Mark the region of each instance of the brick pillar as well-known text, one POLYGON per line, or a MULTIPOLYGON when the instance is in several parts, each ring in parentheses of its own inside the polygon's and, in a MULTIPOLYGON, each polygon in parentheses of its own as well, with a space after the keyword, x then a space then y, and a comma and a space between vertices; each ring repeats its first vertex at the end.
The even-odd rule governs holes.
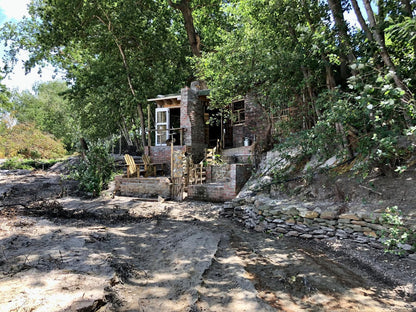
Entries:
POLYGON ((192 142, 192 138, 191 137, 192 133, 192 129, 190 117, 188 112, 188 108, 190 100, 190 95, 192 95, 192 91, 190 88, 186 87, 182 89, 181 90, 181 96, 180 117, 180 127, 185 129, 184 130, 184 145, 191 146, 192 142))
POLYGON ((186 87, 181 90, 181 127, 185 128, 184 139, 185 145, 190 146, 193 157, 195 162, 198 162, 203 159, 206 147, 205 140, 204 108, 198 96, 198 90, 186 87))

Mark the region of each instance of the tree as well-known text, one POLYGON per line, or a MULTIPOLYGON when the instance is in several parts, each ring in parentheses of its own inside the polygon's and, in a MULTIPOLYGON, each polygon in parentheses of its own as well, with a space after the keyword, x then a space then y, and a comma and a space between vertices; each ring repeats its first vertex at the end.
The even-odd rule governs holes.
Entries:
POLYGON ((158 92, 171 92, 178 89, 189 73, 189 66, 186 60, 186 48, 178 30, 173 11, 161 1, 143 1, 139 2, 131 0, 117 1, 100 0, 90 1, 37 0, 32 2, 29 10, 31 17, 18 25, 8 24, 8 31, 2 36, 12 44, 9 54, 12 61, 16 46, 26 48, 31 52, 29 61, 25 63, 28 69, 47 60, 66 71, 68 81, 73 84, 70 95, 71 99, 79 102, 74 105, 83 120, 94 120, 94 125, 84 123, 82 130, 94 137, 104 137, 121 130, 129 144, 134 144, 129 130, 138 123, 141 135, 141 145, 145 144, 144 136, 145 130, 144 110, 147 104, 146 99, 158 92), (90 126, 96 130, 91 132, 90 126))
POLYGON ((413 100, 414 71, 415 63, 410 52, 404 53, 402 46, 405 40, 398 41, 399 25, 406 25, 408 31, 399 30, 403 37, 412 42, 416 37, 411 35, 412 24, 402 19, 409 16, 409 2, 379 1, 377 15, 365 20, 356 1, 331 0, 327 1, 244 0, 227 7, 232 27, 222 31, 222 40, 211 53, 205 54, 197 64, 200 77, 206 80, 211 89, 212 97, 217 106, 224 107, 237 95, 252 93, 269 113, 279 116, 279 111, 288 107, 296 110, 296 116, 292 116, 290 125, 276 118, 277 133, 283 133, 288 126, 291 132, 296 131, 295 145, 304 147, 306 153, 348 151, 351 156, 358 151, 365 157, 370 155, 370 159, 400 159, 399 149, 394 150, 394 141, 415 121, 408 117, 414 116, 413 100), (349 3, 355 11, 362 28, 353 29, 343 17, 345 11, 351 9, 349 3), (406 93, 401 104, 397 100, 402 92, 406 93), (383 40, 384 29, 388 29, 389 38, 383 40), (383 151, 384 158, 376 155, 376 150, 383 151))
POLYGON ((56 81, 36 85, 34 88, 34 94, 28 91, 19 92, 14 91, 11 99, 14 116, 18 122, 34 124, 39 130, 51 134, 56 138, 62 140, 68 151, 72 150, 77 140, 77 135, 79 130, 76 126, 76 117, 73 112, 69 101, 63 95, 69 91, 65 82, 56 81))

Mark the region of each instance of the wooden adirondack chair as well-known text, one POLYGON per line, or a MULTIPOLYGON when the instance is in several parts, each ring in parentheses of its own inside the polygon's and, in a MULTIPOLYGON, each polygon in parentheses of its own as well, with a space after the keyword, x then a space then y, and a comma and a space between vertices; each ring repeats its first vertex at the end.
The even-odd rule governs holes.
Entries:
POLYGON ((142 158, 144 166, 144 170, 146 178, 148 176, 156 176, 156 165, 152 164, 148 155, 143 155, 142 158))
POLYGON ((142 158, 143 162, 141 163, 135 163, 133 157, 127 154, 126 153, 124 157, 127 165, 127 175, 128 179, 131 176, 137 175, 139 178, 141 173, 142 174, 146 177, 151 176, 156 176, 156 172, 164 173, 165 169, 165 164, 161 163, 151 163, 150 158, 148 155, 143 155, 142 158))
POLYGON ((130 176, 137 175, 138 178, 140 175, 140 166, 136 164, 133 158, 133 157, 128 154, 125 154, 124 157, 125 160, 127 165, 127 177, 129 178, 130 176))

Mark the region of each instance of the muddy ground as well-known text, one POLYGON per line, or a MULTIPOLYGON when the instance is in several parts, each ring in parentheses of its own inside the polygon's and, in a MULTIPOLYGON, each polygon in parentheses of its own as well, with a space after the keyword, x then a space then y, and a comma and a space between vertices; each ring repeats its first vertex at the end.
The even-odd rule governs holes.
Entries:
POLYGON ((399 257, 345 240, 311 241, 275 237, 246 230, 231 220, 220 216, 222 205, 197 202, 153 202, 124 197, 103 197, 93 200, 76 197, 76 185, 53 174, 2 171, 0 178, 0 311, 236 311, 416 311, 416 257, 399 257))

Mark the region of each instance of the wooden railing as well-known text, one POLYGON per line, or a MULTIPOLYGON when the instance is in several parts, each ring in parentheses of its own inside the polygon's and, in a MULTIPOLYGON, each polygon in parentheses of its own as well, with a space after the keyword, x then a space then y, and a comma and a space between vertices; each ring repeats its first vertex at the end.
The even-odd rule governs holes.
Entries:
POLYGON ((195 165, 190 157, 186 157, 184 161, 185 185, 192 184, 201 184, 207 182, 207 166, 212 164, 215 158, 216 153, 218 148, 214 148, 205 150, 205 155, 204 159, 200 162, 195 165))

